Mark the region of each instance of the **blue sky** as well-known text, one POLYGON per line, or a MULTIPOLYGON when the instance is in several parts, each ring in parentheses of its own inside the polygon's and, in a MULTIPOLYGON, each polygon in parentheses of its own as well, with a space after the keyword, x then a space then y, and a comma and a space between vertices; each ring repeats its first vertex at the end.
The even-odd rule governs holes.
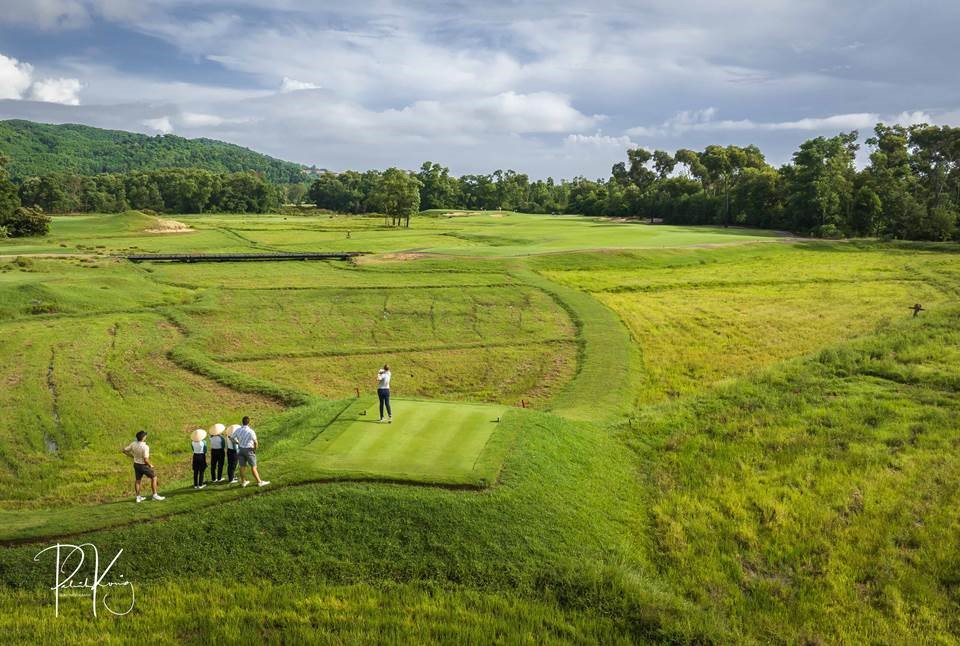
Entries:
POLYGON ((709 143, 758 144, 773 164, 784 163, 804 139, 858 128, 865 136, 876 122, 960 124, 960 89, 954 68, 960 52, 954 32, 960 21, 960 3, 927 1, 654 0, 642 2, 373 2, 114 0, 0 0, 0 118, 21 118, 226 140, 283 158, 336 170, 418 166, 426 159, 442 162, 457 174, 512 168, 535 177, 606 176, 628 147, 701 149, 709 143))

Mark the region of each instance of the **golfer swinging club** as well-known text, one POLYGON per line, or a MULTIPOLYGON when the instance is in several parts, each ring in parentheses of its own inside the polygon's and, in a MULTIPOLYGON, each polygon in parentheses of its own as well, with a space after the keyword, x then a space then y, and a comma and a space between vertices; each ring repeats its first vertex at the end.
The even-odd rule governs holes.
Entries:
POLYGON ((392 413, 390 403, 390 387, 391 373, 388 365, 384 364, 383 368, 379 370, 377 375, 378 383, 378 387, 377 391, 379 400, 380 422, 384 422, 384 408, 386 408, 388 423, 392 423, 392 413))

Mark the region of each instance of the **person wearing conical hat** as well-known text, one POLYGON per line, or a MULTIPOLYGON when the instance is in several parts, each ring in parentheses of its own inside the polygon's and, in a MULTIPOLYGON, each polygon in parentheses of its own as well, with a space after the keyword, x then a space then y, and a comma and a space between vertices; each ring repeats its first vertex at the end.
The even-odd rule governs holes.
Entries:
POLYGON ((193 459, 193 467, 194 489, 202 489, 206 487, 204 483, 204 475, 207 468, 206 451, 207 453, 206 431, 202 429, 197 429, 191 434, 193 459))
POLYGON ((228 473, 227 478, 229 484, 239 483, 236 475, 239 451, 239 445, 234 441, 233 434, 242 426, 238 424, 233 424, 225 431, 226 446, 227 468, 228 473))
POLYGON ((225 449, 226 445, 224 435, 225 425, 217 423, 212 426, 209 432, 209 443, 211 459, 211 482, 218 483, 223 481, 223 470, 225 458, 225 449))

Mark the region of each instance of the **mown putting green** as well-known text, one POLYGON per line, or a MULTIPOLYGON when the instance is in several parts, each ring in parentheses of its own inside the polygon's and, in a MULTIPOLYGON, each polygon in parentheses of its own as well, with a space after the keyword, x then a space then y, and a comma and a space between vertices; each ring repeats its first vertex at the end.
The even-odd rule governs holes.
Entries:
POLYGON ((303 457, 313 469, 333 472, 346 478, 391 479, 439 484, 484 486, 493 482, 499 470, 506 439, 491 441, 500 426, 499 421, 508 409, 503 406, 400 399, 392 400, 394 418, 392 423, 380 422, 377 400, 364 396, 346 409, 342 415, 301 452, 303 457))

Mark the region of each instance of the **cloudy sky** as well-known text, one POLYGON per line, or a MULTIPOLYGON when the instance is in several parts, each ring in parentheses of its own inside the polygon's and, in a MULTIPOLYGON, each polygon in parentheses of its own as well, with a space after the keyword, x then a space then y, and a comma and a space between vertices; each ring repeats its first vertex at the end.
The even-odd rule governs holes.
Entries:
POLYGON ((803 139, 855 128, 866 134, 876 121, 960 125, 960 87, 955 69, 960 53, 955 30, 960 21, 960 3, 949 0, 609 0, 593 3, 488 0, 484 2, 316 2, 305 0, 0 0, 0 117, 222 139, 286 159, 336 170, 419 166, 424 159, 440 161, 457 174, 512 168, 535 177, 606 176, 628 147, 700 149, 708 143, 758 144, 773 164, 785 162, 803 139))

